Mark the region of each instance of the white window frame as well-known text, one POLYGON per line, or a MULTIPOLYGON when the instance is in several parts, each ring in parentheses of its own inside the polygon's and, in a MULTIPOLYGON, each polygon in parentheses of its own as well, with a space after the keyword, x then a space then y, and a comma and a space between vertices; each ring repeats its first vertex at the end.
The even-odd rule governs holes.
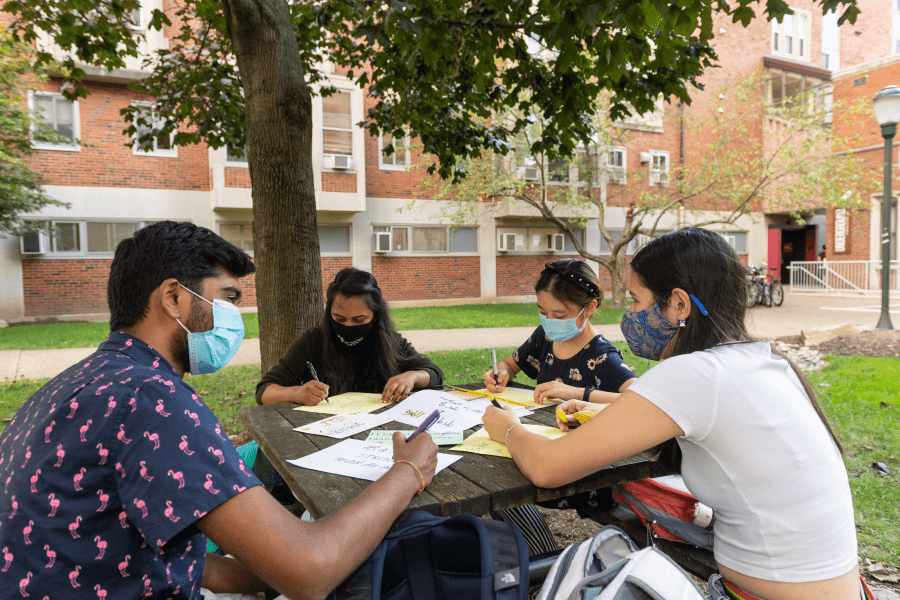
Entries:
POLYGON ((37 221, 47 224, 49 228, 56 228, 61 225, 76 224, 78 229, 79 250, 69 251, 56 250, 56 236, 47 234, 47 241, 46 252, 41 255, 27 255, 36 258, 54 259, 59 258, 75 258, 96 257, 101 258, 114 256, 115 247, 111 251, 88 252, 88 223, 135 223, 138 230, 159 220, 112 219, 33 219, 37 221))
POLYGON ((227 145, 222 148, 222 150, 224 157, 223 164, 228 167, 233 167, 248 168, 248 162, 245 148, 244 156, 244 160, 236 160, 231 157, 229 153, 229 145, 227 145))
MULTIPOLYGON (((384 132, 380 132, 378 137, 379 159, 379 169, 384 170, 389 170, 404 171, 408 169, 410 165, 410 138, 408 134, 404 135, 402 139, 402 145, 399 153, 397 146, 394 147, 394 151, 390 156, 386 156, 383 151, 384 147, 384 132), (404 165, 399 165, 395 164, 398 155, 404 155, 404 165), (390 163, 384 161, 394 161, 394 164, 390 163)), ((393 144, 393 136, 391 135, 393 144)))
POLYGON ((330 257, 339 256, 352 256, 353 246, 353 227, 351 223, 325 223, 319 222, 317 225, 317 235, 321 241, 320 229, 324 227, 339 227, 347 229, 348 241, 348 251, 337 251, 339 252, 321 250, 321 255, 330 257))
MULTIPOLYGON (((136 156, 152 157, 171 158, 177 158, 178 154, 178 147, 174 142, 175 131, 170 134, 170 149, 159 149, 157 146, 157 138, 154 138, 153 149, 145 151, 138 148, 137 144, 132 145, 132 153, 136 156)), ((134 101, 131 106, 146 110, 152 114, 152 110, 154 105, 152 102, 146 102, 134 101)), ((158 119, 153 119, 153 127, 161 121, 158 119)))
POLYGON ((771 22, 771 50, 773 54, 790 57, 801 60, 810 61, 811 49, 811 11, 790 7, 793 14, 784 14, 780 22, 774 19, 771 22), (787 48, 790 41, 790 49, 787 48))
POLYGON ((252 238, 252 222, 229 221, 218 221, 216 229, 218 235, 224 239, 225 239, 222 233, 222 226, 236 226, 241 227, 241 243, 239 244, 226 240, 240 249, 250 256, 254 256, 254 250, 245 250, 243 247, 243 228, 249 228, 251 233, 251 240, 252 238))
POLYGON ((612 184, 623 185, 627 184, 627 148, 620 146, 614 146, 607 148, 606 153, 605 167, 607 174, 607 182, 612 184), (621 165, 611 164, 611 158, 615 155, 621 155, 621 165))
POLYGON ((650 150, 650 161, 649 165, 650 181, 651 186, 669 187, 670 160, 670 155, 668 151, 650 150), (658 158, 665 158, 665 169, 658 168, 658 158), (665 177, 662 176, 664 173, 665 177))
MULTIPOLYGON (((428 256, 443 255, 478 255, 476 233, 476 250, 467 252, 451 250, 451 235, 450 226, 442 225, 381 225, 373 224, 373 253, 375 253, 377 238, 376 233, 389 232, 392 246, 394 231, 401 230, 406 230, 407 249, 403 250, 399 250, 392 248, 387 252, 376 252, 381 255, 387 254, 404 256, 413 255, 424 255, 428 256), (444 250, 414 250, 414 229, 442 229, 446 231, 446 244, 444 250)), ((477 227, 460 227, 457 229, 473 229, 477 230, 477 227)))
MULTIPOLYGON (((501 255, 508 254, 535 255, 578 255, 577 250, 565 250, 565 245, 569 243, 568 236, 560 229, 552 227, 524 227, 506 226, 496 228, 496 252, 501 255), (500 237, 506 235, 514 235, 516 239, 516 247, 500 250, 500 237), (563 236, 563 250, 553 250, 552 246, 558 238, 556 236, 563 236)), ((582 244, 585 238, 585 230, 580 228, 582 244)))
POLYGON ((130 14, 129 17, 137 16, 138 18, 136 22, 133 18, 130 19, 129 23, 129 27, 134 30, 139 31, 146 29, 146 25, 144 17, 144 9, 143 2, 140 2, 138 8, 133 10, 130 14))
MULTIPOLYGON (((42 91, 28 91, 28 105, 30 114, 37 120, 35 103, 34 96, 48 96, 54 98, 54 107, 57 100, 71 102, 73 113, 73 139, 72 143, 63 143, 59 144, 45 141, 36 140, 32 137, 31 144, 35 149, 73 152, 71 151, 80 152, 82 147, 78 141, 80 138, 80 114, 78 101, 68 101, 61 93, 42 91)), ((32 124, 32 134, 36 126, 32 124)), ((55 113, 53 116, 55 121, 55 113)))
POLYGON ((350 128, 346 129, 333 127, 329 127, 325 125, 323 97, 319 97, 319 106, 321 118, 320 124, 321 138, 321 153, 323 157, 323 168, 339 172, 344 171, 351 171, 355 170, 355 128, 353 122, 353 113, 354 93, 352 90, 338 89, 335 93, 347 94, 350 98, 349 104, 350 108, 350 128), (325 153, 325 131, 337 131, 350 133, 350 151, 349 155, 329 153, 325 153), (350 169, 332 169, 325 166, 324 156, 350 156, 350 169))

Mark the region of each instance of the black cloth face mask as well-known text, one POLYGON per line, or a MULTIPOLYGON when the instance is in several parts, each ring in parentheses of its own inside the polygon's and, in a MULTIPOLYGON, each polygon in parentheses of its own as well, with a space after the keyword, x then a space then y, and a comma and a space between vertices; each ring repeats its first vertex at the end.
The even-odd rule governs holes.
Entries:
POLYGON ((339 323, 332 319, 331 323, 334 331, 339 340, 345 345, 350 347, 355 346, 361 342, 367 336, 374 326, 375 320, 374 318, 367 323, 351 326, 339 323))

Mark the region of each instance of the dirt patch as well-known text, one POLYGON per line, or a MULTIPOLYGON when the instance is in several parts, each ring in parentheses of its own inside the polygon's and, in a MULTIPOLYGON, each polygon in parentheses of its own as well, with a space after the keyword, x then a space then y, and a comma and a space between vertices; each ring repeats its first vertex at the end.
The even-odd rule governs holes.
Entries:
MULTIPOLYGON (((900 357, 900 330, 870 330, 837 336, 811 348, 818 350, 820 354, 829 354, 843 356, 892 357, 900 357)), ((801 345, 800 336, 787 336, 776 339, 792 345, 801 345)))

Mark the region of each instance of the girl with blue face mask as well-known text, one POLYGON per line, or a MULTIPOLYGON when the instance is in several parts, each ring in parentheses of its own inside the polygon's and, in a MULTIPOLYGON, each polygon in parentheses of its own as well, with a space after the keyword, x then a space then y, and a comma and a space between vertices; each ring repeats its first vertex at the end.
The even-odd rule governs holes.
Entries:
MULTIPOLYGON (((871 599, 859 577, 856 529, 850 488, 840 445, 817 404, 815 394, 806 376, 766 341, 753 340, 746 329, 746 286, 744 266, 720 234, 696 228, 685 228, 654 239, 635 254, 630 265, 629 288, 634 301, 623 318, 622 329, 633 352, 659 362, 625 390, 614 403, 602 406, 571 399, 560 406, 566 415, 585 409, 599 410, 598 415, 554 441, 526 431, 513 411, 487 407, 483 420, 491 439, 505 444, 522 473, 539 487, 558 488, 638 453, 655 447, 672 448, 667 466, 680 472, 689 491, 702 503, 715 509, 714 554, 719 573, 709 579, 713 600, 755 599, 792 600, 811 598, 871 599)), ((557 419, 561 429, 568 430, 567 422, 557 419)))
POLYGON ((535 286, 540 325, 520 348, 498 363, 496 378, 492 368, 482 376, 489 391, 502 391, 510 380, 521 371, 538 382, 534 394, 537 404, 557 399, 574 399, 598 402, 611 402, 634 381, 634 374, 625 364, 620 352, 593 328, 590 318, 602 300, 602 294, 597 277, 587 264, 578 259, 563 259, 547 263, 535 286))

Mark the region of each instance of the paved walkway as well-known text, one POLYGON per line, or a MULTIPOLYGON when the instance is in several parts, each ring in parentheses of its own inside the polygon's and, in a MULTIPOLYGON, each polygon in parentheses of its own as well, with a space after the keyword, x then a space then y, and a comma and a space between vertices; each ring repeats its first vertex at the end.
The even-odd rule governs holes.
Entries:
MULTIPOLYGON (((793 294, 787 293, 783 306, 768 308, 760 305, 751 310, 748 319, 748 327, 752 335, 765 339, 798 334, 803 330, 817 327, 853 324, 874 328, 880 316, 880 298, 844 298, 793 294)), ((536 310, 534 327, 416 330, 402 333, 418 351, 425 353, 446 350, 493 347, 510 347, 520 345, 539 323, 536 310)), ((94 348, 21 351, 0 351, 0 379, 37 378, 51 377, 93 352, 94 348)), ((260 364, 259 339, 246 339, 230 365, 260 364)), ((618 324, 598 326, 599 331, 611 341, 623 341, 618 324)), ((895 328, 900 329, 900 300, 893 300, 891 308, 891 318, 895 328)))

